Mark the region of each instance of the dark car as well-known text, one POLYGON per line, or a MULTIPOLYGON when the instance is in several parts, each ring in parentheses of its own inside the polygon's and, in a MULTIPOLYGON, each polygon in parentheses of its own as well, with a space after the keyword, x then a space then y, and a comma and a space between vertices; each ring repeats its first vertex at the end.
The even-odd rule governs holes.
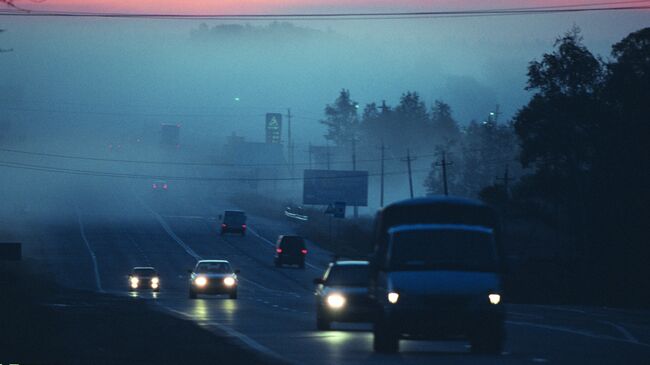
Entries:
POLYGON ((316 324, 318 330, 329 330, 332 322, 373 322, 373 302, 368 295, 369 265, 368 261, 354 261, 338 261, 331 263, 322 278, 313 279, 316 286, 316 324))
POLYGON ((233 270, 229 262, 225 260, 199 260, 194 269, 190 271, 190 278, 189 299, 196 299, 198 294, 208 294, 212 295, 223 294, 228 294, 231 299, 237 299, 238 283, 237 275, 240 270, 233 270))
POLYGON ((226 233, 238 233, 244 236, 246 232, 247 225, 246 224, 246 216, 245 212, 237 210, 228 210, 224 212, 224 214, 219 216, 220 220, 222 221, 220 234, 222 235, 226 233))
POLYGON ((280 235, 277 240, 274 261, 275 267, 280 267, 284 265, 296 265, 301 268, 305 268, 305 258, 307 254, 307 251, 304 239, 302 237, 294 235, 280 235))
POLYGON ((156 270, 152 267, 134 267, 131 273, 128 277, 128 281, 129 287, 132 291, 136 291, 145 289, 147 290, 151 290, 155 292, 159 292, 161 284, 159 276, 156 270))

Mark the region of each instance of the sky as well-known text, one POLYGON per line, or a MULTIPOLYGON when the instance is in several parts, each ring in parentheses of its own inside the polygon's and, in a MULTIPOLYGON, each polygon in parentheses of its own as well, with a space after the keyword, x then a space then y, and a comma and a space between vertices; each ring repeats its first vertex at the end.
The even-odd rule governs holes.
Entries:
POLYGON ((486 9, 566 5, 599 3, 605 1, 573 0, 462 0, 361 0, 257 0, 152 0, 98 0, 94 1, 80 0, 14 0, 15 4, 28 9, 42 9, 68 11, 119 12, 143 12, 166 13, 201 14, 283 13, 312 11, 319 12, 362 11, 409 11, 486 9))
MULTIPOLYGON (((322 143, 323 127, 319 122, 326 104, 332 103, 342 88, 349 89, 353 99, 361 105, 384 100, 393 107, 405 91, 417 91, 429 107, 436 98, 449 103, 459 124, 465 125, 471 120, 483 120, 499 103, 503 121, 509 120, 531 97, 526 90, 526 69, 529 62, 552 50, 554 40, 575 25, 581 27, 585 43, 593 52, 606 58, 612 45, 630 33, 650 24, 650 13, 639 11, 541 15, 505 17, 340 21, 329 19, 312 21, 292 20, 289 29, 271 29, 269 20, 254 21, 66 18, 0 17, 0 47, 14 51, 0 54, 1 81, 0 106, 13 106, 14 123, 74 123, 94 127, 123 123, 140 128, 142 124, 155 125, 161 122, 182 123, 202 138, 221 138, 232 133, 244 135, 253 140, 263 140, 263 113, 293 111, 295 138, 298 143, 322 143), (202 38, 195 35, 202 23, 206 29, 219 29, 218 34, 202 38), (228 32, 224 25, 245 25, 250 30, 239 35, 228 32)), ((255 12, 432 10, 549 5, 548 1, 400 1, 397 9, 394 1, 171 1, 167 0, 107 1, 48 0, 44 2, 22 0, 15 3, 28 8, 89 11, 215 13, 255 12)))

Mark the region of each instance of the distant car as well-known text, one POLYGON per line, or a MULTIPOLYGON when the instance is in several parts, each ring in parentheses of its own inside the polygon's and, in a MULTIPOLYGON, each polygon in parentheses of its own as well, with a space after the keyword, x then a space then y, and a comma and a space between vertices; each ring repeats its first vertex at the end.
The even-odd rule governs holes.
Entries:
POLYGON ((373 301, 369 297, 368 287, 370 270, 368 261, 338 261, 331 263, 322 278, 314 279, 316 302, 316 325, 318 330, 329 330, 332 322, 372 322, 374 311, 373 301))
POLYGON ((240 270, 233 270, 229 262, 225 260, 199 260, 194 269, 190 271, 190 278, 189 299, 196 299, 198 294, 209 294, 213 295, 220 294, 228 294, 231 299, 237 299, 238 291, 238 280, 237 275, 240 270))
POLYGON ((222 221, 220 234, 223 235, 226 233, 238 233, 244 236, 247 228, 246 221, 247 218, 245 212, 237 210, 228 210, 224 212, 224 214, 219 216, 220 220, 222 221))
POLYGON ((168 189, 168 185, 167 181, 163 180, 155 180, 152 184, 152 189, 158 191, 167 191, 168 189))
POLYGON ((280 235, 277 240, 274 261, 275 267, 280 267, 284 265, 297 265, 301 268, 305 268, 305 258, 307 254, 307 251, 304 239, 302 237, 295 235, 280 235))
POLYGON ((151 290, 155 292, 159 292, 160 290, 161 284, 159 276, 156 270, 152 267, 134 267, 131 273, 128 277, 128 281, 129 287, 132 291, 145 290, 151 290))

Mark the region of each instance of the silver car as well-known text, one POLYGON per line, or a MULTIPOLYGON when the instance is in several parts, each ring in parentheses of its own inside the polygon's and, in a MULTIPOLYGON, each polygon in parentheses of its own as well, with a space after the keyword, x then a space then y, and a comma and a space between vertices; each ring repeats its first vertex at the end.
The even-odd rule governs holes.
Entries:
POLYGON ((237 299, 238 285, 238 280, 237 275, 240 270, 233 270, 230 264, 227 260, 199 260, 193 270, 189 270, 190 274, 189 285, 189 299, 196 299, 199 294, 208 294, 212 295, 221 294, 228 294, 231 299, 237 299))

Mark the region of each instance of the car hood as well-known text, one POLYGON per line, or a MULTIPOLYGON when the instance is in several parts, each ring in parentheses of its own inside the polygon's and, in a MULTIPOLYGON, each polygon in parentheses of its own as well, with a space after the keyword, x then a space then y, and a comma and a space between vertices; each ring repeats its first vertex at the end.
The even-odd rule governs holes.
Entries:
POLYGON ((492 290, 499 291, 501 288, 501 283, 499 275, 495 273, 479 272, 449 271, 406 271, 402 272, 391 272, 388 276, 389 284, 392 290, 417 295, 473 295, 482 293, 492 290))

